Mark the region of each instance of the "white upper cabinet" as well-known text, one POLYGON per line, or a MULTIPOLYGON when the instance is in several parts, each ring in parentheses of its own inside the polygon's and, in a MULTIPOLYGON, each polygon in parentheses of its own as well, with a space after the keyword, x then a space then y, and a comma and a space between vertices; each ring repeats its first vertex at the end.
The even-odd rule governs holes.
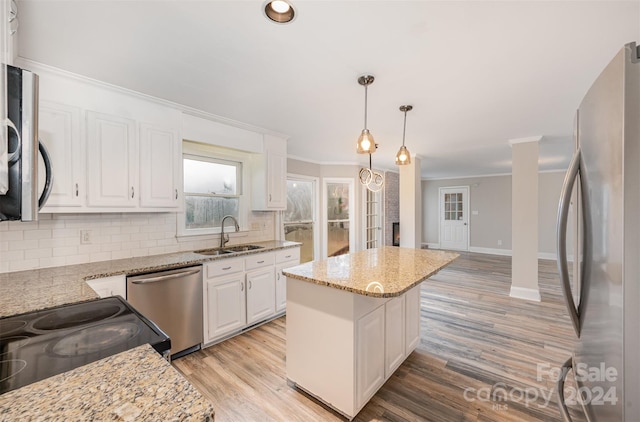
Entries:
POLYGON ((156 207, 177 208, 179 204, 179 191, 181 162, 180 158, 181 154, 180 142, 177 131, 148 124, 140 124, 140 205, 144 207, 156 207))
POLYGON ((252 209, 256 211, 286 210, 286 184, 287 164, 286 139, 270 135, 264 135, 264 153, 255 155, 252 161, 252 209))
MULTIPOLYGON (((53 173, 53 187, 45 208, 40 212, 47 212, 50 207, 78 207, 83 205, 86 194, 84 156, 83 145, 81 135, 81 112, 80 108, 40 100, 39 115, 39 134, 40 140, 45 146, 54 165, 52 169, 53 173)), ((41 163, 39 174, 40 192, 44 186, 44 164, 41 163)))
POLYGON ((88 185, 88 205, 106 207, 135 207, 138 201, 136 189, 138 185, 137 173, 138 169, 137 162, 138 152, 135 125, 135 121, 126 118, 98 113, 89 111, 87 115, 87 151, 88 185))

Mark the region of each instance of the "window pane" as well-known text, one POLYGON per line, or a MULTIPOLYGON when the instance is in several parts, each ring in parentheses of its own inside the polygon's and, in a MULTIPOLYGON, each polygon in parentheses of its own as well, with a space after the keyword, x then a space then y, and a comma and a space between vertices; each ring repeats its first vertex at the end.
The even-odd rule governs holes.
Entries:
POLYGON ((314 246, 313 223, 296 223, 284 224, 285 238, 287 241, 302 242, 300 259, 300 263, 310 262, 314 259, 313 250, 314 250, 314 246))
POLYGON ((349 219, 349 184, 345 183, 328 183, 327 186, 328 201, 327 206, 328 216, 328 220, 344 220, 349 219))
POLYGON ((239 217, 239 198, 208 197, 192 196, 185 196, 185 223, 186 229, 195 229, 220 227, 221 220, 226 215, 231 215, 238 219, 239 217))
POLYGON ((328 254, 327 252, 328 257, 341 255, 349 253, 349 222, 328 222, 328 254))
POLYGON ((313 197, 313 182, 309 181, 299 181, 287 180, 287 208, 284 215, 284 221, 286 222, 313 221, 313 206, 314 202, 313 197))
POLYGON ((242 164, 230 162, 226 164, 222 163, 185 158, 183 161, 184 165, 184 191, 190 193, 209 194, 238 195, 237 184, 238 186, 237 176, 238 168, 242 164))

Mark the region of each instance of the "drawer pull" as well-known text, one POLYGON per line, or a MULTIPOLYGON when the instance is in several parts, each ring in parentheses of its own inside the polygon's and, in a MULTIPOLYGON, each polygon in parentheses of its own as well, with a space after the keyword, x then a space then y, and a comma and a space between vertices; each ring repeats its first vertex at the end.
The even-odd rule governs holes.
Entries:
POLYGON ((259 264, 265 263, 264 262, 266 261, 262 260, 257 262, 259 264))
POLYGON ((290 258, 293 256, 291 255, 286 255, 285 258, 290 258))
POLYGON ((223 267, 222 270, 224 271, 228 270, 232 268, 233 267, 229 266, 227 267, 223 267))

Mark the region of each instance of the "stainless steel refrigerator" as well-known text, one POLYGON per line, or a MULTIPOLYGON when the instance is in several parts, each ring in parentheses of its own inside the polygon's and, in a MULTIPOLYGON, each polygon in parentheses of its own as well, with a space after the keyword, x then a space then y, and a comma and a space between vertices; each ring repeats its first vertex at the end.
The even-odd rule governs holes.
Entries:
POLYGON ((577 397, 576 406, 588 421, 640 421, 640 112, 640 51, 634 42, 624 46, 597 78, 580 104, 575 121, 576 150, 565 179, 558 212, 558 265, 565 298, 578 341, 574 353, 565 364, 566 372, 557 385, 558 401, 565 421, 570 421, 571 417, 566 405, 570 395, 577 397), (570 208, 578 208, 577 223, 578 247, 571 279, 567 262, 567 219, 570 208), (563 383, 571 375, 576 384, 570 388, 563 383), (569 207, 573 197, 580 207, 569 207))

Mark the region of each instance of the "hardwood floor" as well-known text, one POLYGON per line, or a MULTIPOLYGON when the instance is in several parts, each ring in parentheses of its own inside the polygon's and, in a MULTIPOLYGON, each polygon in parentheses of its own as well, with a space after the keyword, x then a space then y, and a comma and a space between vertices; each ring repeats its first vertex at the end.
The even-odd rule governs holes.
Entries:
MULTIPOLYGON (((570 356, 575 337, 560 292, 555 261, 539 261, 539 278, 542 302, 538 303, 510 298, 511 257, 464 253, 454 263, 421 285, 421 343, 354 420, 364 421, 560 421, 551 371, 558 368, 570 356)), ((344 418, 300 392, 287 386, 285 362, 285 316, 249 332, 175 361, 173 365, 214 404, 216 421, 340 421, 344 418)), ((574 420, 580 420, 573 411, 574 420)))

